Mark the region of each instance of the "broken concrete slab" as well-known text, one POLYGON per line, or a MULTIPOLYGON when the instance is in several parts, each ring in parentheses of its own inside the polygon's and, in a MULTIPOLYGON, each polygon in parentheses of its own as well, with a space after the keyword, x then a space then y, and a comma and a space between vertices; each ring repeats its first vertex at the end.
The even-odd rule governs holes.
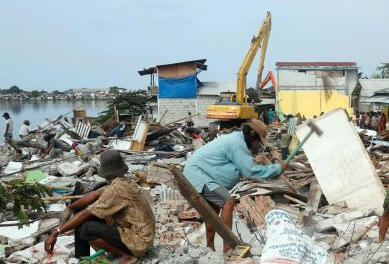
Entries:
MULTIPOLYGON (((385 190, 379 178, 367 152, 355 128, 349 120, 347 115, 343 109, 336 109, 325 114, 315 119, 315 124, 324 132, 320 137, 314 133, 307 141, 303 147, 312 168, 323 192, 326 198, 329 203, 334 203, 345 200, 349 208, 363 209, 372 208, 380 215, 383 211, 382 207, 385 195, 385 190)), ((306 123, 297 128, 296 134, 300 140, 307 135, 310 130, 306 123)))
MULTIPOLYGON (((336 230, 339 236, 342 236, 345 240, 350 241, 358 236, 358 234, 364 232, 367 227, 369 227, 370 224, 374 223, 378 223, 378 217, 376 216, 370 216, 372 217, 367 217, 353 220, 337 224, 332 225, 336 230)), ((374 241, 378 241, 378 225, 374 225, 367 233, 366 236, 374 241)))
POLYGON ((74 163, 66 162, 65 162, 58 165, 58 169, 59 173, 63 176, 74 176, 80 173, 82 169, 78 166, 73 164, 74 163))
POLYGON ((63 187, 72 186, 75 184, 76 180, 74 177, 64 177, 48 176, 48 177, 38 182, 41 184, 47 185, 58 186, 63 187))
MULTIPOLYGON (((21 229, 17 225, 15 226, 9 226, 1 227, 0 230, 0 240, 2 244, 8 244, 9 246, 32 245, 35 241, 34 237, 33 239, 33 234, 37 232, 39 229, 40 221, 36 221, 28 225, 23 225, 21 229)), ((0 224, 14 224, 18 223, 18 221, 7 221, 0 224)))
POLYGON ((15 173, 21 171, 23 167, 23 163, 19 162, 16 162, 10 161, 6 167, 5 168, 3 172, 3 174, 10 174, 15 173))
POLYGON ((153 161, 148 167, 147 172, 147 182, 152 183, 161 184, 165 184, 173 180, 173 175, 169 169, 162 168, 156 165, 159 165, 153 161))
POLYGON ((373 209, 366 209, 364 210, 359 210, 347 213, 340 214, 335 216, 332 218, 326 219, 321 221, 316 224, 316 229, 318 232, 322 232, 327 231, 331 229, 336 225, 351 221, 355 219, 366 217, 372 214, 373 213, 373 209))

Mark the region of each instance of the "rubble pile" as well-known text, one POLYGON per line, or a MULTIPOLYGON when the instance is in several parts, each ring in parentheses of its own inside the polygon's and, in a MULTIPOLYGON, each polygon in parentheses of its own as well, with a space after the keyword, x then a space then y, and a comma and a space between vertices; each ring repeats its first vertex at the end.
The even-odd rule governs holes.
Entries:
MULTIPOLYGON (((383 200, 384 188, 372 187, 377 189, 374 206, 367 206, 360 192, 363 186, 343 185, 342 180, 334 181, 330 177, 339 166, 349 167, 334 154, 335 161, 328 163, 333 152, 326 152, 325 147, 315 148, 308 145, 293 158, 288 168, 283 174, 296 190, 292 190, 281 178, 267 180, 256 180, 242 179, 230 192, 236 202, 234 214, 233 232, 243 241, 252 245, 250 253, 244 259, 232 259, 222 252, 222 238, 216 237, 216 253, 206 247, 204 218, 183 197, 171 171, 159 165, 173 165, 182 168, 191 153, 216 137, 240 128, 217 131, 202 127, 185 130, 178 124, 165 126, 136 119, 125 123, 117 121, 105 130, 86 122, 79 126, 67 121, 62 116, 38 129, 28 138, 21 141, 14 140, 0 146, 0 180, 2 184, 18 179, 30 184, 39 183, 51 189, 53 195, 43 198, 48 206, 46 212, 27 212, 30 224, 21 226, 12 211, 12 204, 7 204, 7 210, 0 211, 0 258, 9 263, 79 263, 74 257, 74 240, 72 232, 59 236, 54 255, 47 255, 43 249, 43 244, 50 231, 59 225, 58 215, 68 203, 82 195, 103 185, 105 180, 99 176, 99 154, 106 149, 115 149, 121 152, 129 168, 128 176, 135 180, 142 189, 153 210, 156 221, 156 236, 153 249, 139 262, 148 264, 165 263, 214 263, 269 263, 278 258, 286 258, 292 263, 383 263, 389 259, 389 240, 378 243, 378 217, 383 200), (44 139, 48 134, 61 144, 57 153, 50 151, 43 155, 51 142, 44 139), (110 130, 124 125, 125 134, 119 138, 110 130), (86 126, 90 132, 82 134, 81 126, 86 126)), ((387 140, 379 135, 371 135, 370 131, 352 128, 360 139, 347 138, 363 148, 357 155, 364 170, 361 177, 366 175, 380 179, 376 186, 389 184, 389 158, 387 140)), ((280 131, 285 128, 291 136, 290 152, 305 132, 304 127, 290 129, 287 120, 278 126, 271 124, 268 137, 269 149, 255 157, 256 162, 265 165, 281 159, 280 131)), ((318 124, 324 124, 330 116, 326 114, 318 118, 318 124)), ((324 131, 325 137, 312 140, 324 140, 331 135, 331 128, 324 131)), ((329 139, 323 144, 330 149, 336 143, 329 139)), ((346 140, 339 134, 339 140, 346 140)), ((357 177, 353 174, 344 176, 357 177)))

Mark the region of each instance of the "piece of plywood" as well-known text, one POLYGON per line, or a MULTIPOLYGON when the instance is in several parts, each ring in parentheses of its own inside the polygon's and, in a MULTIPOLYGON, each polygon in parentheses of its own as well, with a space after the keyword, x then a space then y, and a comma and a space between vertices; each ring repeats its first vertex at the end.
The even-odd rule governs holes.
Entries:
POLYGON ((135 129, 134 134, 132 139, 131 150, 138 151, 142 151, 144 148, 149 128, 149 123, 146 122, 141 120, 141 116, 139 116, 139 117, 136 128, 135 129))
MULTIPOLYGON (((312 168, 323 192, 329 204, 345 201, 348 207, 359 209, 372 209, 381 215, 383 211, 383 203, 385 196, 385 190, 379 178, 367 152, 355 128, 349 120, 344 110, 339 108, 329 112, 313 120, 315 123, 323 132, 321 138, 314 133, 307 141, 303 147, 312 168)), ((296 133, 301 141, 306 134, 307 135, 310 129, 306 124, 298 126, 296 133)))

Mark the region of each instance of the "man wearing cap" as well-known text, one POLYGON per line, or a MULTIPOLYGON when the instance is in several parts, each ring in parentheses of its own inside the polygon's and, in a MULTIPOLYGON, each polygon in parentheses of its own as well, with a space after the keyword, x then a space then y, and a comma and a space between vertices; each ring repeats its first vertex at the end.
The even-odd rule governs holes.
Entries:
POLYGON ((82 198, 67 206, 67 211, 71 213, 74 209, 86 207, 86 209, 77 214, 58 228, 52 231, 51 235, 45 240, 45 248, 46 252, 52 253, 55 245, 57 236, 70 230, 77 228, 79 229, 81 239, 88 241, 93 248, 104 249, 119 257, 119 263, 135 263, 139 257, 143 256, 152 248, 154 239, 155 229, 155 219, 150 206, 144 197, 142 192, 136 183, 131 180, 124 177, 128 170, 127 166, 124 162, 118 151, 108 150, 101 154, 101 168, 99 175, 105 178, 110 184, 105 187, 87 194, 82 198), (100 220, 94 220, 95 216, 100 220))
POLYGON ((4 113, 2 117, 5 118, 6 122, 6 126, 4 134, 4 137, 6 141, 10 141, 12 139, 13 125, 13 121, 10 116, 9 113, 4 113))
MULTIPOLYGON (((183 173, 188 180, 200 194, 204 197, 217 213, 221 212, 221 219, 231 230, 232 226, 232 216, 235 203, 228 191, 234 187, 241 177, 256 179, 265 179, 274 177, 279 175, 286 169, 287 165, 283 162, 271 165, 264 166, 255 163, 253 158, 260 150, 266 147, 267 126, 259 120, 252 119, 251 121, 242 125, 242 131, 222 136, 207 144, 196 151, 187 161, 183 173)), ((214 242, 215 232, 213 228, 210 224, 206 224, 206 230, 207 246, 215 251, 214 242)), ((224 243, 224 253, 229 250, 228 244, 224 243)))

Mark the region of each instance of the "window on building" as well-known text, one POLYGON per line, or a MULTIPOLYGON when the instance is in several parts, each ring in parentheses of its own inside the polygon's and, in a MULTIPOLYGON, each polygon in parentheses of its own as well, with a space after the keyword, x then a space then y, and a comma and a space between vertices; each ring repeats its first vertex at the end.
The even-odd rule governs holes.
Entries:
POLYGON ((298 70, 298 72, 305 73, 306 73, 306 70, 298 70))
POLYGON ((345 75, 345 70, 342 71, 343 75, 344 77, 345 75))

